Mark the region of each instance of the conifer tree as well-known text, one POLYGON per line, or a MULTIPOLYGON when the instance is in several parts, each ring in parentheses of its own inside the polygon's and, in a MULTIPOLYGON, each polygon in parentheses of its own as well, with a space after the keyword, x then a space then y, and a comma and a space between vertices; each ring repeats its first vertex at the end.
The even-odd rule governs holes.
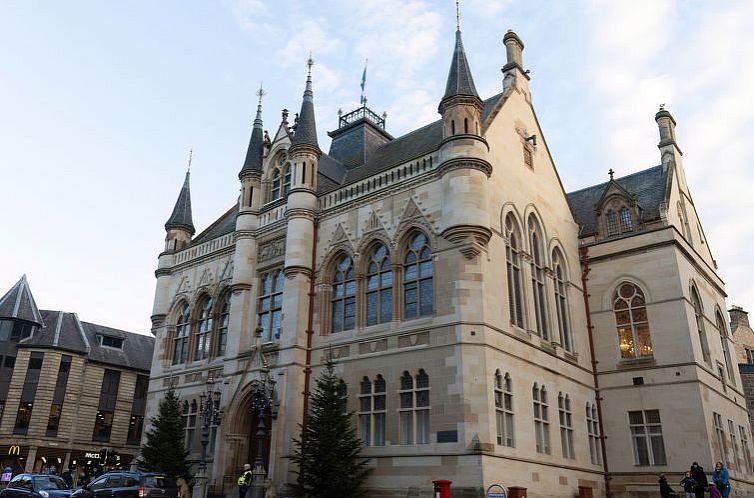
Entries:
POLYGON ((317 381, 311 400, 311 407, 306 427, 302 429, 300 439, 294 439, 295 448, 291 458, 298 466, 298 481, 292 487, 296 498, 355 498, 365 496, 364 485, 370 471, 367 460, 360 457, 362 444, 352 424, 353 412, 347 412, 346 407, 348 398, 347 387, 344 381, 335 375, 333 362, 329 362, 317 381))
POLYGON ((184 441, 184 422, 181 414, 179 398, 171 387, 159 405, 158 413, 151 421, 152 426, 146 434, 146 443, 141 452, 141 458, 138 463, 139 469, 143 471, 158 472, 177 478, 181 477, 188 478, 190 466, 187 460, 188 452, 185 448, 184 441))

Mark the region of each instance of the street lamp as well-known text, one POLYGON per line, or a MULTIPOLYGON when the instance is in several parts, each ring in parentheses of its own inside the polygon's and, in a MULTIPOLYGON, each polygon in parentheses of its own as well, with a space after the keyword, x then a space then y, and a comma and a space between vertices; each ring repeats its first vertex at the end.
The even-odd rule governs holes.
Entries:
POLYGON ((197 482, 194 488, 193 498, 205 498, 207 487, 207 448, 210 438, 210 428, 220 426, 220 412, 219 408, 221 392, 214 387, 215 381, 210 371, 206 383, 206 392, 200 395, 200 413, 202 421, 201 444, 202 448, 198 471, 195 477, 197 482))
POLYGON ((256 434, 257 444, 257 451, 254 466, 252 473, 253 478, 251 486, 251 494, 250 498, 265 498, 266 491, 265 484, 267 473, 264 467, 264 442, 268 429, 265 422, 266 414, 271 407, 274 401, 275 385, 277 381, 271 376, 268 368, 265 365, 260 371, 260 380, 256 382, 252 390, 252 409, 257 412, 258 421, 256 434))

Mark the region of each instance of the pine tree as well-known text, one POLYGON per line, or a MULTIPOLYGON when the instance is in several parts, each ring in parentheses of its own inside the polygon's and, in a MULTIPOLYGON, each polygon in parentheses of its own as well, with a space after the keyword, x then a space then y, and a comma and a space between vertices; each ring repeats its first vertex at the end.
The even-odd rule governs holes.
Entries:
POLYGON ((188 478, 190 466, 187 460, 188 453, 184 445, 184 422, 181 414, 179 399, 172 387, 160 402, 157 416, 151 419, 152 428, 146 433, 146 443, 142 450, 141 458, 138 463, 139 469, 143 471, 158 472, 177 478, 179 477, 188 478))
POLYGON ((334 374, 334 365, 330 362, 317 380, 315 389, 312 394, 310 411, 307 425, 302 430, 300 439, 294 439, 295 448, 291 459, 298 464, 298 482, 292 486, 296 498, 357 498, 365 495, 364 484, 369 474, 368 461, 359 456, 362 444, 352 424, 353 413, 345 412, 348 396, 346 383, 334 374))

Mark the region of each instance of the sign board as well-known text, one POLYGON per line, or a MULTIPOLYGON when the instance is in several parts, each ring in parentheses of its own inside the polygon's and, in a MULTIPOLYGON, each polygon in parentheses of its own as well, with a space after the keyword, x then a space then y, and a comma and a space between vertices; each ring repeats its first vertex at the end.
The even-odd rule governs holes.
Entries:
POLYGON ((94 459, 98 459, 100 458, 100 454, 96 452, 87 452, 84 454, 84 458, 94 459))
POLYGON ((8 451, 8 455, 12 455, 19 456, 21 452, 21 447, 18 445, 10 445, 8 451))
POLYGON ((486 498, 508 498, 508 492, 506 487, 502 485, 498 484, 493 484, 488 487, 486 493, 486 498))

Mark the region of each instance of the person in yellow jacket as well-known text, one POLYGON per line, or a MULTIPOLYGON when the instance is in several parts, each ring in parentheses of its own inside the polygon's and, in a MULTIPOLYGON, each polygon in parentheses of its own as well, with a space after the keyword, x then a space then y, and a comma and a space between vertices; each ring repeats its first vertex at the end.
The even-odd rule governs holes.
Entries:
POLYGON ((251 483, 253 478, 251 465, 247 463, 243 465, 242 475, 238 478, 237 482, 239 489, 239 498, 245 498, 248 489, 251 483))

